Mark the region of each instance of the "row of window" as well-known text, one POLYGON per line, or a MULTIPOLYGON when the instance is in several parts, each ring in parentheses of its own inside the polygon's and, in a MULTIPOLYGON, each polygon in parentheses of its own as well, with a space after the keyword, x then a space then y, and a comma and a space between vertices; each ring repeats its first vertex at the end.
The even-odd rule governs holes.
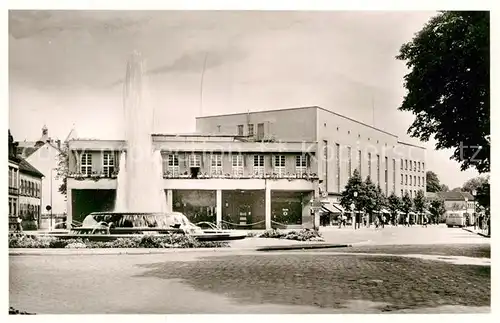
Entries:
MULTIPOLYGON (((114 173, 115 169, 115 165, 114 154, 113 152, 104 152, 102 160, 102 172, 106 177, 110 177, 114 173)), ((92 174, 92 153, 83 153, 80 157, 80 173, 87 176, 92 174)))
POLYGON ((21 179, 20 186, 20 194, 22 195, 26 195, 32 197, 41 197, 41 186, 39 183, 27 180, 21 179))
MULTIPOLYGON (((257 126, 257 138, 263 138, 264 134, 264 123, 258 123, 257 126)), ((255 135, 254 128, 254 124, 247 124, 247 135, 251 137, 255 135)), ((238 136, 244 136, 244 125, 242 124, 238 125, 237 126, 237 132, 238 136)))
MULTIPOLYGON (((174 176, 179 174, 179 156, 175 154, 169 154, 164 161, 163 169, 174 176)), ((213 175, 223 175, 223 164, 222 155, 218 154, 213 154, 210 159, 210 173, 213 175)), ((273 156, 273 172, 279 176, 282 176, 286 174, 286 156, 282 155, 273 156)), ((238 154, 236 155, 231 155, 232 174, 235 176, 242 176, 244 167, 243 155, 238 154)), ((265 174, 265 162, 264 155, 253 155, 253 174, 261 176, 265 174)), ((307 168, 307 159, 305 155, 297 155, 295 158, 295 170, 296 174, 301 175, 305 173, 307 168)), ((189 155, 188 164, 190 168, 194 168, 201 167, 201 155, 189 155)))
POLYGON ((403 166, 404 166, 404 170, 407 170, 417 172, 425 172, 425 163, 423 162, 412 161, 410 160, 404 159, 406 160, 401 159, 401 170, 403 170, 403 166))
POLYGON ((405 185, 422 187, 425 186, 425 180, 423 176, 422 177, 414 175, 415 176, 409 175, 404 175, 404 177, 405 181, 403 183, 403 174, 401 174, 401 185, 405 185), (413 177, 413 181, 412 179, 413 177), (417 181, 418 179, 418 183, 417 181))
POLYGON ((408 193, 411 199, 412 198, 413 198, 417 196, 417 192, 419 191, 415 190, 410 190, 406 189, 406 190, 401 189, 400 194, 401 192, 401 197, 403 197, 405 193, 408 193))
POLYGON ((20 214, 19 215, 22 219, 27 220, 36 220, 39 218, 40 212, 40 206, 38 205, 29 204, 21 203, 19 207, 20 214))
POLYGON ((18 181, 19 173, 18 169, 17 169, 13 167, 9 167, 9 187, 14 188, 18 188, 18 181))

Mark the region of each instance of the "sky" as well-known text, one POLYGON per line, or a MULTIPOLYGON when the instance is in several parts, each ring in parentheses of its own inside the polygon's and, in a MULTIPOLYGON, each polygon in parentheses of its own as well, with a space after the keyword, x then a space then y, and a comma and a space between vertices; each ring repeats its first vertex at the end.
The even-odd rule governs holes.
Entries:
POLYGON ((50 137, 64 139, 73 127, 80 137, 102 139, 123 139, 123 81, 128 56, 137 49, 146 60, 149 98, 155 113, 154 131, 158 133, 184 133, 195 131, 195 117, 200 116, 316 105, 358 120, 399 136, 401 141, 426 146, 428 170, 434 171, 443 183, 453 188, 478 175, 473 169, 461 173, 458 163, 449 159, 451 150, 434 151, 434 142, 423 143, 409 137, 406 133, 414 118, 411 113, 397 111, 405 94, 402 77, 409 72, 403 62, 395 59, 402 44, 409 41, 436 12, 430 11, 351 12, 345 11, 115 11, 10 11, 8 19, 9 31, 9 128, 17 141, 39 139, 43 125, 47 125, 50 137), (202 72, 205 60, 206 64, 201 87, 202 72))

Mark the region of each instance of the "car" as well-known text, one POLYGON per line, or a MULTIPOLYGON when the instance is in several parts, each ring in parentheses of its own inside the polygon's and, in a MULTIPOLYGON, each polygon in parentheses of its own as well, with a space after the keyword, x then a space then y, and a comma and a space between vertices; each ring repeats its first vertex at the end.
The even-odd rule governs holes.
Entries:
POLYGON ((466 224, 466 216, 462 213, 450 213, 446 219, 446 223, 447 227, 455 227, 453 226, 464 227, 466 224))

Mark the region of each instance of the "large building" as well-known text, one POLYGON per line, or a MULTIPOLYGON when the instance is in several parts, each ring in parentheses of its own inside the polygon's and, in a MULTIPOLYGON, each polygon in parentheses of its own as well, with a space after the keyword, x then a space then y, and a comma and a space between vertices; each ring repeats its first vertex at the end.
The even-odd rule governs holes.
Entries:
MULTIPOLYGON (((408 192, 413 198, 418 190, 425 190, 425 149, 401 142, 397 136, 319 107, 288 109, 204 117, 196 118, 196 134, 186 135, 153 135, 153 142, 156 148, 161 150, 164 157, 164 186, 169 207, 173 210, 186 213, 193 221, 227 222, 236 225, 254 224, 253 228, 270 228, 273 223, 311 227, 312 218, 319 225, 319 216, 311 217, 310 201, 321 196, 327 210, 343 212, 337 201, 352 172, 357 168, 365 179, 368 175, 388 195, 393 192, 400 196, 408 192)), ((70 140, 69 144, 70 150, 70 177, 68 181, 68 216, 74 220, 81 221, 88 212, 112 209, 114 201, 119 152, 126 148, 123 141, 70 140)))
MULTIPOLYGON (((311 142, 262 143, 248 140, 244 137, 217 135, 153 135, 152 139, 155 150, 160 150, 163 158, 163 181, 168 211, 181 211, 194 223, 205 222, 220 223, 232 227, 261 229, 276 226, 299 227, 312 227, 312 218, 311 201, 318 198, 318 187, 317 166, 314 156, 317 149, 316 144, 311 142)), ((117 185, 117 175, 121 151, 126 150, 125 141, 70 140, 69 144, 70 158, 69 166, 70 174, 67 182, 68 210, 68 220, 81 222, 89 212, 113 210, 117 185)))
POLYGON ((9 217, 9 230, 15 230, 19 229, 20 224, 19 217, 19 166, 20 159, 16 155, 16 151, 17 143, 15 143, 9 129, 8 138, 8 171, 9 169, 8 178, 8 187, 9 217))
POLYGON ((326 203, 331 203, 332 209, 342 210, 338 203, 339 196, 355 168, 359 169, 362 178, 370 176, 374 183, 379 185, 385 194, 389 195, 393 192, 399 196, 403 196, 407 191, 411 198, 416 196, 417 191, 426 189, 425 176, 425 148, 401 142, 395 135, 325 109, 315 106, 308 107, 214 116, 200 117, 196 119, 196 127, 198 132, 207 133, 230 133, 266 141, 291 141, 310 142, 317 144, 318 168, 321 194, 324 198, 326 203))

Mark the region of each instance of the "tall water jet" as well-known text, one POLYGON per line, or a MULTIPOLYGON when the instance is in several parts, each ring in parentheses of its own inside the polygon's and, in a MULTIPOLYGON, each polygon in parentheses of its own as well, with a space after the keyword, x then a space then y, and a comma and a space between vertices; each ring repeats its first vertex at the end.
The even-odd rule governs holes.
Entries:
POLYGON ((166 199, 162 184, 162 177, 158 172, 156 159, 153 153, 152 137, 153 123, 153 107, 144 100, 144 62, 138 52, 134 52, 128 60, 124 85, 123 102, 125 122, 125 138, 127 145, 127 150, 120 162, 119 178, 117 185, 117 198, 115 202, 115 211, 128 212, 159 212, 166 211, 166 199), (159 196, 159 191, 164 192, 159 196))

